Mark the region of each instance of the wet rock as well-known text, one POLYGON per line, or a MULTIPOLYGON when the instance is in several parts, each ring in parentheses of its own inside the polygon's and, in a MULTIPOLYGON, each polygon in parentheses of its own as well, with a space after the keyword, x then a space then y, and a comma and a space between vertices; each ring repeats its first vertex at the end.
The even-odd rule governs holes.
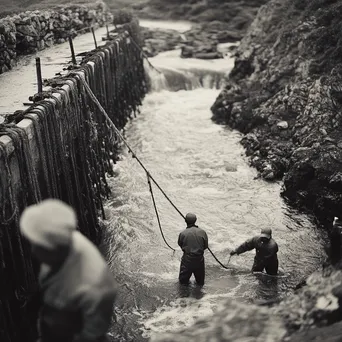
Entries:
POLYGON ((314 273, 307 279, 306 286, 298 290, 295 294, 284 299, 279 305, 272 308, 273 314, 282 316, 290 332, 293 333, 299 329, 302 330, 312 329, 316 326, 326 326, 334 323, 342 318, 339 298, 335 295, 340 293, 335 290, 337 285, 342 285, 342 273, 338 270, 331 269, 328 277, 321 270, 314 273))
MULTIPOLYGON (((197 52, 193 54, 194 59, 195 58, 202 59, 216 59, 223 58, 223 57, 222 53, 218 52, 197 52)), ((181 56, 184 58, 184 55, 181 56)))
POLYGON ((289 126, 287 121, 282 121, 277 123, 277 127, 280 129, 288 129, 289 126))
POLYGON ((181 49, 181 57, 184 58, 192 58, 194 54, 194 48, 190 46, 182 46, 181 49))
POLYGON ((342 323, 337 323, 327 327, 318 328, 314 329, 308 329, 302 332, 294 334, 291 338, 284 340, 291 342, 301 342, 305 341, 309 342, 319 342, 323 341, 336 342, 340 342, 342 339, 342 323))
POLYGON ((144 50, 148 55, 148 56, 152 57, 156 55, 161 52, 166 51, 172 50, 178 48, 183 40, 179 32, 175 30, 165 29, 166 30, 159 29, 141 28, 141 33, 143 38, 144 44, 144 50))
POLYGON ((217 38, 217 33, 216 31, 206 29, 205 25, 196 25, 190 30, 184 33, 185 38, 182 49, 181 57, 184 58, 212 59, 223 58, 222 53, 217 50, 217 45, 219 42, 217 38))

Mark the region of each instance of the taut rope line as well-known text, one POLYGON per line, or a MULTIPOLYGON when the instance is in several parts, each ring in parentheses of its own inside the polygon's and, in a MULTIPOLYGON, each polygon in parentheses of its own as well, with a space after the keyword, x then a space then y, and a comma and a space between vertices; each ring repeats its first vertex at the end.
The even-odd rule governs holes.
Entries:
MULTIPOLYGON (((176 250, 170 246, 167 242, 162 231, 159 215, 157 210, 153 193, 150 180, 152 180, 165 197, 184 220, 186 218, 182 213, 171 200, 159 185, 141 161, 135 154, 130 146, 126 141, 119 130, 114 124, 92 91, 85 79, 83 74, 76 72, 69 73, 72 74, 79 78, 84 86, 86 91, 90 97, 98 107, 105 117, 110 125, 121 139, 128 149, 131 154, 133 158, 135 158, 146 173, 151 194, 160 230, 163 238, 168 247, 174 251, 176 250)), ((220 262, 208 246, 209 253, 210 252, 214 258, 223 268, 228 269, 228 268, 220 262)), ((229 257, 228 264, 230 260, 229 257)))
POLYGON ((164 236, 162 229, 160 220, 159 215, 155 201, 154 195, 153 192, 152 185, 151 183, 149 174, 147 172, 147 179, 151 196, 155 211, 159 227, 161 234, 165 243, 169 248, 175 252, 176 250, 172 247, 169 245, 164 236))

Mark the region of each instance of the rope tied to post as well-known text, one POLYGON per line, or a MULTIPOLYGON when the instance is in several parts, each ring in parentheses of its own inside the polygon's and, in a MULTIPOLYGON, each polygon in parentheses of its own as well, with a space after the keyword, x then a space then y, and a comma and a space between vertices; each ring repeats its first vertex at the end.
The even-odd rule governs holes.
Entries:
MULTIPOLYGON (((152 187, 151 179, 153 182, 169 202, 180 215, 184 219, 186 218, 183 214, 168 196, 158 183, 132 149, 123 136, 119 130, 114 124, 92 91, 90 87, 86 81, 83 73, 74 71, 69 74, 73 74, 76 78, 80 80, 84 87, 91 100, 96 104, 107 120, 109 124, 120 138, 129 151, 146 173, 149 187, 151 194, 152 199, 160 230, 165 243, 171 249, 175 252, 175 249, 168 244, 163 233, 160 220, 158 211, 156 205, 152 187)), ((228 267, 221 263, 208 246, 209 251, 214 258, 223 268, 228 269, 228 267)), ((230 257, 228 262, 229 264, 230 257)))

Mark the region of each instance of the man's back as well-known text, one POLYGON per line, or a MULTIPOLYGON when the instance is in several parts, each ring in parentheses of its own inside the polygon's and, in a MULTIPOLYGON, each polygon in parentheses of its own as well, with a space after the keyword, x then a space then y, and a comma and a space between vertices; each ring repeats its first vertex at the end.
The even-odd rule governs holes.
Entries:
POLYGON ((208 248, 208 238, 206 232, 202 229, 196 226, 192 226, 183 230, 179 235, 178 243, 184 253, 188 254, 197 255, 203 255, 205 249, 208 248))
POLYGON ((81 304, 82 298, 90 293, 93 298, 107 296, 115 298, 116 292, 116 287, 114 279, 108 268, 107 264, 98 250, 88 239, 79 232, 75 231, 72 237, 72 246, 68 257, 62 266, 55 274, 51 274, 49 266, 42 264, 39 280, 44 294, 44 303, 52 306, 57 309, 71 309, 81 304))
POLYGON ((269 241, 265 242, 260 239, 261 238, 256 238, 256 253, 257 257, 264 258, 275 257, 278 251, 278 246, 274 239, 272 237, 269 241))

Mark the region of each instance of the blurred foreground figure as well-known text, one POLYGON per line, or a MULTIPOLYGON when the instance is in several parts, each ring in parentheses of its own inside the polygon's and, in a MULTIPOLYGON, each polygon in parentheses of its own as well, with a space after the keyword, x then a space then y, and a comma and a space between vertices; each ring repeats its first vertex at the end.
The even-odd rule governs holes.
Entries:
POLYGON ((204 250, 208 248, 208 238, 206 232, 202 229, 195 225, 197 218, 195 214, 188 213, 185 218, 185 222, 187 223, 187 228, 179 234, 178 243, 182 250, 183 254, 181 261, 179 277, 179 282, 184 285, 188 284, 191 277, 193 273, 194 275, 197 285, 204 285, 205 273, 204 250))
POLYGON ((40 313, 39 322, 40 342, 99 342, 106 341, 106 334, 110 326, 113 313, 113 306, 116 295, 116 285, 112 275, 104 259, 94 244, 76 230, 77 223, 76 214, 72 208, 59 200, 49 199, 36 205, 32 205, 24 210, 20 220, 21 233, 31 242, 33 254, 41 264, 39 278, 43 299, 43 303, 40 313))
POLYGON ((248 240, 242 244, 237 248, 230 253, 230 255, 238 255, 256 248, 256 254, 254 259, 254 263, 252 267, 252 272, 261 272, 265 269, 267 274, 272 275, 277 275, 278 271, 278 257, 277 259, 278 246, 272 237, 272 229, 266 228, 261 230, 261 234, 252 238, 248 240))

